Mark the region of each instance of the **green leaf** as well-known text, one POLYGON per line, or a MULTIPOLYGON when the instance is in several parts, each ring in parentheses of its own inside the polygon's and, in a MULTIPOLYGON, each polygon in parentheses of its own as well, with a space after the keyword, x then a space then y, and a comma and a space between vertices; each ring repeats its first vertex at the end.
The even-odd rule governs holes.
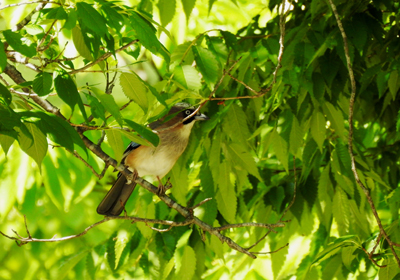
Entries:
POLYGON ((148 90, 140 78, 136 74, 132 73, 121 73, 120 78, 120 84, 122 88, 125 95, 139 105, 146 114, 149 107, 149 95, 148 90))
POLYGON ((291 127, 289 139, 290 143, 290 150, 294 156, 295 155, 296 155, 299 148, 303 146, 304 141, 303 139, 304 133, 302 129, 299 124, 298 120, 297 120, 296 116, 293 116, 292 126, 291 127))
POLYGON ((32 57, 36 55, 36 44, 32 44, 28 46, 28 45, 24 44, 24 42, 23 38, 19 33, 15 33, 10 30, 9 30, 2 31, 7 43, 16 51, 21 53, 21 54, 28 57, 32 57))
POLYGON ((222 31, 222 30, 220 31, 222 35, 223 36, 227 46, 228 46, 235 51, 237 51, 239 50, 238 46, 238 42, 236 36, 230 32, 228 31, 222 31))
POLYGON ((41 168, 41 164, 43 159, 47 152, 48 145, 46 137, 36 125, 32 123, 25 122, 24 124, 31 134, 33 139, 26 137, 23 133, 19 133, 18 141, 22 150, 32 158, 34 159, 40 170, 41 168))
POLYGON ((46 18, 49 19, 66 20, 68 19, 68 15, 67 14, 63 8, 64 7, 55 7, 57 8, 53 8, 46 14, 46 18))
POLYGON ((210 90, 213 90, 216 83, 220 75, 219 62, 218 64, 216 58, 212 52, 204 48, 195 45, 192 49, 197 66, 204 79, 210 90))
POLYGON ((230 136, 232 140, 243 145, 248 145, 248 140, 251 136, 249 128, 247 122, 247 116, 243 111, 241 107, 240 107, 234 102, 228 109, 226 117, 224 119, 223 126, 224 132, 230 136))
POLYGON ((41 72, 36 75, 34 80, 33 83, 33 88, 34 92, 38 94, 40 96, 44 96, 50 93, 53 81, 52 77, 49 73, 43 72, 41 72))
POLYGON ((62 72, 55 78, 54 82, 56 91, 58 95, 71 109, 73 112, 75 106, 78 102, 78 100, 80 97, 76 86, 74 82, 70 76, 66 72, 62 72))
POLYGON ((126 131, 122 129, 120 131, 121 135, 122 134, 128 138, 128 139, 141 145, 148 146, 149 146, 149 142, 148 142, 143 138, 131 132, 126 131))
POLYGON ((21 123, 20 118, 11 108, 0 103, 0 125, 7 129, 7 130, 11 130, 15 127, 20 127, 21 123))
POLYGON ((105 35, 108 32, 105 19, 98 13, 96 9, 94 9, 91 5, 84 2, 79 2, 76 4, 77 8, 77 13, 78 19, 82 22, 82 26, 83 25, 98 35, 101 36, 105 35))
POLYGON ((162 26, 166 26, 169 22, 171 22, 174 16, 176 8, 176 0, 159 0, 157 6, 159 11, 160 17, 161 22, 162 26))
POLYGON ((180 66, 182 65, 177 65, 172 73, 174 74, 173 79, 180 85, 185 89, 196 91, 198 91, 201 87, 201 83, 198 71, 194 68, 192 66, 186 65, 180 66))
POLYGON ((101 91, 96 88, 91 88, 92 92, 93 91, 104 107, 115 119, 122 128, 123 124, 123 120, 118 105, 117 105, 113 96, 101 92, 101 91))
POLYGON ((147 140, 156 147, 159 143, 159 139, 158 135, 153 132, 148 128, 132 121, 130 120, 124 119, 124 121, 129 127, 133 129, 144 138, 147 140))
POLYGON ((91 110, 91 112, 94 118, 99 118, 106 122, 105 112, 105 108, 104 107, 99 101, 97 98, 91 95, 87 94, 85 94, 88 102, 90 106, 91 110))
POLYGON ((116 7, 117 3, 111 3, 103 2, 101 8, 101 10, 104 14, 107 21, 107 24, 112 27, 118 32, 122 28, 124 21, 124 17, 119 13, 120 9, 116 7))
POLYGON ((324 104, 323 108, 326 115, 331 124, 338 136, 339 136, 345 141, 347 141, 347 138, 345 134, 346 132, 344 125, 344 118, 342 112, 327 101, 324 104))
POLYGON ((16 113, 21 117, 30 120, 36 118, 35 124, 39 127, 42 132, 46 134, 49 139, 58 144, 66 148, 73 153, 74 150, 74 143, 78 145, 83 151, 87 152, 86 147, 83 142, 76 130, 68 123, 64 120, 59 117, 52 114, 47 114, 41 111, 25 111, 16 113))
POLYGON ((73 268, 87 255, 88 251, 89 250, 82 250, 77 253, 68 257, 67 259, 63 260, 62 261, 57 271, 57 275, 56 278, 61 280, 65 278, 69 273, 71 273, 73 268))
POLYGON ((244 147, 244 146, 237 143, 233 143, 226 146, 232 161, 235 165, 235 167, 239 168, 240 169, 245 170, 257 178, 261 181, 263 181, 260 175, 255 161, 253 157, 244 147))
POLYGON ((288 151, 288 145, 286 141, 280 136, 276 129, 275 129, 270 133, 272 133, 271 140, 273 148, 273 150, 275 153, 277 158, 281 163, 287 172, 289 172, 288 151))
POLYGON ((323 144, 325 140, 326 130, 326 121, 324 115, 319 111, 315 111, 311 119, 311 133, 321 152, 322 153, 323 148, 323 144))
POLYGON ((191 13, 195 5, 196 0, 182 0, 182 3, 183 7, 186 17, 186 18, 188 22, 191 13))
POLYGON ((195 275, 196 265, 196 257, 193 248, 188 245, 182 248, 176 249, 174 256, 175 259, 176 279, 193 279, 194 273, 195 275))
POLYGON ((10 92, 7 87, 0 83, 0 96, 1 98, 0 103, 3 103, 5 105, 10 105, 12 100, 12 96, 10 92))
POLYGON ((168 66, 170 61, 170 56, 168 52, 164 46, 160 42, 157 38, 155 34, 155 28, 146 20, 136 12, 132 12, 130 19, 132 24, 132 28, 136 31, 136 34, 142 45, 147 49, 153 53, 157 55, 161 55, 165 61, 168 66))
POLYGON ((230 173, 228 169, 227 163, 225 161, 220 163, 219 170, 219 176, 217 184, 217 189, 218 189, 216 197, 218 209, 224 218, 230 223, 234 223, 236 219, 235 220, 237 208, 237 199, 235 190, 230 181, 230 173))
POLYGON ((0 73, 2 73, 6 67, 7 63, 7 57, 4 49, 4 45, 3 42, 0 41, 0 73))
POLYGON ((96 270, 96 269, 93 257, 91 253, 89 252, 86 259, 86 269, 87 273, 89 276, 91 280, 96 280, 95 276, 96 270))
POLYGON ((116 267, 116 261, 115 246, 116 242, 115 240, 117 235, 116 231, 109 239, 107 242, 107 261, 111 270, 114 271, 115 271, 116 267))
POLYGON ((5 155, 7 155, 9 149, 14 142, 16 138, 13 137, 9 135, 4 134, 4 132, 0 131, 0 144, 3 150, 5 155))
POLYGON ((107 129, 106 131, 107 141, 113 150, 114 152, 114 156, 117 162, 120 163, 123 154, 125 149, 124 144, 122 140, 121 133, 121 131, 117 129, 107 129))
POLYGON ((177 46, 173 51, 171 55, 171 65, 169 65, 173 68, 177 65, 182 63, 184 65, 190 65, 194 62, 194 58, 192 50, 192 44, 191 42, 187 42, 185 43, 177 46))
POLYGON ((335 219, 338 225, 338 229, 340 234, 344 234, 348 233, 349 227, 349 220, 348 213, 349 205, 347 197, 345 192, 339 187, 337 189, 336 187, 336 192, 333 199, 333 216, 335 219))
POLYGON ((94 60, 92 54, 90 50, 86 44, 80 27, 78 26, 76 26, 72 28, 72 37, 74 45, 79 54, 84 58, 90 61, 92 61, 94 60))
POLYGON ((353 235, 347 235, 336 239, 336 240, 325 247, 325 249, 316 256, 313 262, 313 265, 317 265, 336 254, 341 250, 341 247, 349 246, 353 246, 355 245, 359 247, 361 247, 361 245, 357 236, 353 235))
POLYGON ((63 27, 64 28, 69 30, 73 29, 76 25, 77 17, 77 13, 75 9, 73 8, 68 8, 70 9, 66 9, 69 11, 68 16, 68 18, 65 23, 63 27))
POLYGON ((395 280, 399 279, 400 269, 394 257, 392 257, 384 260, 381 264, 382 265, 386 265, 386 267, 383 267, 379 269, 379 280, 395 280))
POLYGON ((388 82, 389 90, 392 95, 394 101, 396 98, 396 96, 398 91, 400 87, 399 77, 398 70, 395 70, 391 72, 390 75, 388 82))

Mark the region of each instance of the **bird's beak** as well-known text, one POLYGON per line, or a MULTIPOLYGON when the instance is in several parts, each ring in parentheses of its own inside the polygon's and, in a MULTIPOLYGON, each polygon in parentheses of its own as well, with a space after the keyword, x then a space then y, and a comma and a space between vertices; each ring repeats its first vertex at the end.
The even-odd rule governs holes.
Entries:
POLYGON ((201 115, 197 115, 193 118, 196 120, 209 120, 210 118, 204 114, 199 114, 201 115))

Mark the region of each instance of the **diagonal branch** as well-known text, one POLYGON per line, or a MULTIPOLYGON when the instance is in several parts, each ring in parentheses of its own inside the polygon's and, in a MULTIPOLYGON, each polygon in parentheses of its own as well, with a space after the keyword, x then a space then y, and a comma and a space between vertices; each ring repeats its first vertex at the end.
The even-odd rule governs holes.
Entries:
POLYGON ((345 56, 346 57, 347 67, 351 84, 351 94, 349 108, 349 120, 348 118, 349 126, 348 149, 350 155, 351 161, 351 168, 355 178, 356 182, 361 188, 367 198, 376 221, 379 227, 380 232, 387 241, 392 252, 396 260, 399 267, 400 267, 400 260, 394 248, 397 244, 393 242, 389 237, 384 228, 381 221, 376 209, 375 205, 370 194, 370 190, 361 182, 356 165, 355 161, 355 157, 353 149, 353 139, 354 127, 353 120, 354 106, 356 91, 356 83, 350 57, 348 44, 347 37, 340 18, 337 10, 335 5, 332 0, 328 0, 332 10, 337 22, 341 35, 343 39, 345 56))

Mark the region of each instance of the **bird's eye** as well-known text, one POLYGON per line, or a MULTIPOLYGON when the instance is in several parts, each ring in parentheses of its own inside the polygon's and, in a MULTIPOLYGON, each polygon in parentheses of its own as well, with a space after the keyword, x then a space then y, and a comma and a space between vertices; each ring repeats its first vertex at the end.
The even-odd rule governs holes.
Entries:
POLYGON ((185 113, 188 117, 192 112, 190 110, 186 110, 185 113))

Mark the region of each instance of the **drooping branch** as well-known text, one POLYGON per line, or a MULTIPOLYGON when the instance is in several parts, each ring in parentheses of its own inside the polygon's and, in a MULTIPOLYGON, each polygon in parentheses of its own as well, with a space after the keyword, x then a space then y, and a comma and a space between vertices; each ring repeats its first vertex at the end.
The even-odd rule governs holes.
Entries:
POLYGON ((332 0, 328 0, 334 15, 340 31, 343 40, 344 46, 344 50, 351 86, 351 92, 349 108, 349 116, 348 120, 349 124, 348 149, 350 155, 351 161, 351 167, 356 183, 360 186, 364 193, 367 198, 369 204, 379 228, 380 232, 385 239, 388 243, 391 250, 396 260, 399 267, 400 267, 400 260, 393 246, 399 246, 399 244, 394 243, 390 238, 386 232, 383 226, 370 193, 370 190, 364 185, 360 179, 355 161, 355 157, 353 149, 353 141, 354 125, 353 121, 354 109, 354 105, 356 93, 356 83, 352 67, 349 50, 347 36, 344 29, 338 12, 335 5, 332 0))

